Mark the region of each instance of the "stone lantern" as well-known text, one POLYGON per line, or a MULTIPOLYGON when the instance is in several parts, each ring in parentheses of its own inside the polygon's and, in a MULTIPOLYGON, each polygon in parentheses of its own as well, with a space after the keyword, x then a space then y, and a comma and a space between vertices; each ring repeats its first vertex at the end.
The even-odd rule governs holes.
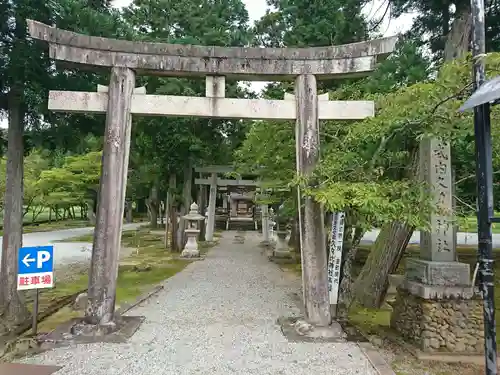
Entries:
POLYGON ((187 221, 185 232, 187 239, 185 246, 180 256, 190 258, 199 257, 199 253, 197 239, 198 235, 200 232, 199 226, 199 222, 205 219, 205 217, 199 214, 199 208, 197 203, 191 204, 189 213, 182 218, 187 221))

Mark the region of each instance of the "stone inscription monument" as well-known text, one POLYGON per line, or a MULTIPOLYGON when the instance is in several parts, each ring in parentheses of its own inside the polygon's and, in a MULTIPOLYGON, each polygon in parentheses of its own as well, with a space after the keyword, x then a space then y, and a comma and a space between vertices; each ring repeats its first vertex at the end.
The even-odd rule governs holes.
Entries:
POLYGON ((431 232, 421 232, 420 259, 412 259, 408 261, 406 270, 408 279, 417 281, 426 285, 454 287, 470 286, 470 268, 468 264, 456 262, 456 252, 453 227, 452 185, 450 145, 437 138, 426 138, 421 141, 420 152, 420 166, 421 178, 428 188, 433 200, 433 205, 435 209, 430 216, 431 232))
MULTIPOLYGON (((94 241, 88 303, 86 311, 88 321, 99 325, 113 322, 120 238, 130 139, 131 117, 136 115, 153 116, 192 116, 222 118, 269 119, 296 120, 297 173, 306 176, 312 173, 319 159, 319 120, 358 120, 374 115, 374 103, 370 101, 340 101, 318 100, 317 80, 364 76, 373 71, 378 59, 388 56, 394 49, 397 39, 393 37, 345 45, 308 48, 249 48, 204 46, 135 42, 82 35, 28 20, 29 33, 32 38, 48 42, 50 58, 77 67, 83 65, 111 70, 111 79, 108 92, 82 92, 50 91, 49 96, 49 109, 56 111, 106 114, 105 142, 100 193, 101 197, 94 241), (138 94, 134 92, 136 75, 151 75, 193 77, 206 77, 206 97, 196 97, 138 94), (242 99, 225 97, 225 76, 247 81, 260 80, 268 81, 295 80, 294 100, 242 99)), ((304 197, 304 215, 300 219, 300 236, 303 266, 303 285, 306 320, 313 325, 328 326, 331 322, 328 293, 326 254, 322 206, 309 197, 304 197)), ((209 221, 214 207, 211 194, 209 221)), ((211 191, 216 178, 212 174, 211 191)), ((207 233, 210 238, 211 222, 207 233)))
POLYGON ((451 158, 450 145, 442 140, 435 138, 424 138, 420 146, 420 176, 432 196, 432 203, 435 208, 430 217, 431 231, 421 233, 420 257, 407 259, 405 278, 398 291, 391 320, 391 326, 401 333, 404 337, 413 342, 423 351, 481 352, 484 346, 482 318, 482 302, 474 292, 471 282, 469 265, 456 261, 456 244, 453 223, 451 158))

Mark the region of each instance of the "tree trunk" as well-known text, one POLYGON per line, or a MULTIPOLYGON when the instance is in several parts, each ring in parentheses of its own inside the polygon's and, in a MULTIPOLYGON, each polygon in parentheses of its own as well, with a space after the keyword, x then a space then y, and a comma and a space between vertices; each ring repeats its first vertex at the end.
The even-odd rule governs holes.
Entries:
POLYGON ((137 212, 141 214, 143 214, 147 212, 147 210, 146 199, 142 198, 137 201, 137 212))
POLYGON ((156 185, 153 185, 150 192, 150 196, 147 202, 147 206, 150 214, 150 227, 153 228, 157 228, 158 224, 158 210, 159 206, 158 201, 158 191, 156 185))
POLYGON ((464 57, 468 53, 471 32, 472 28, 472 14, 470 10, 470 6, 466 5, 465 9, 460 14, 452 23, 451 30, 447 36, 447 39, 444 50, 444 61, 447 62, 455 59, 464 57))
POLYGON ((151 221, 151 210, 150 203, 150 199, 149 197, 145 199, 145 204, 147 213, 147 217, 148 221, 151 221))
MULTIPOLYGON (((357 252, 359 244, 365 232, 362 228, 355 227, 353 232, 352 226, 346 224, 344 230, 344 244, 342 253, 341 276, 340 281, 338 302, 336 316, 339 318, 346 318, 350 307, 354 299, 354 294, 352 288, 353 281, 352 268, 357 252)), ((348 214, 346 212, 346 219, 348 214)))
POLYGON ((126 213, 126 222, 128 223, 132 223, 133 221, 133 205, 132 201, 128 200, 127 200, 125 205, 126 213))
POLYGON ((18 251, 22 246, 23 190, 23 153, 24 149, 23 142, 24 121, 23 102, 23 88, 13 88, 9 95, 9 116, 8 139, 4 209, 2 255, 0 269, 0 303, 2 322, 9 327, 23 322, 29 315, 23 299, 17 290, 17 281, 18 251))
POLYGON ((290 237, 288 242, 288 246, 293 249, 298 253, 300 254, 300 250, 299 225, 299 221, 298 216, 291 219, 291 228, 290 237))
MULTIPOLYGON (((389 225, 384 226, 381 230, 366 262, 354 286, 357 300, 365 307, 372 308, 379 308, 383 302, 387 289, 387 281, 388 275, 396 270, 400 260, 413 233, 414 228, 405 223, 395 221, 389 225)), ((472 22, 470 9, 467 6, 453 22, 445 47, 444 56, 444 61, 449 61, 462 56, 467 52, 469 44, 469 40, 472 22)), ((409 178, 418 179, 419 173, 418 151, 413 156, 409 174, 409 178)))
MULTIPOLYGON (((363 307, 372 308, 380 308, 387 289, 388 275, 399 265, 399 261, 402 257, 415 228, 403 222, 395 221, 391 223, 383 226, 375 242, 371 247, 370 253, 364 265, 353 286, 353 293, 355 298, 363 307)), ((419 173, 419 154, 418 149, 413 151, 408 176, 411 179, 417 180, 419 173)))
POLYGON ((379 308, 382 304, 386 295, 388 275, 395 272, 396 269, 413 232, 413 228, 404 223, 398 222, 393 222, 382 227, 381 231, 371 249, 368 257, 362 270, 353 286, 354 292, 362 306, 368 307, 379 308))
MULTIPOLYGON (((175 237, 175 232, 170 230, 174 227, 172 218, 172 214, 174 211, 173 207, 174 207, 173 203, 174 199, 174 191, 176 187, 176 174, 171 174, 169 181, 169 185, 167 193, 167 197, 165 205, 165 236, 164 240, 165 248, 168 248, 168 242, 169 232, 171 231, 172 238, 175 237)), ((170 249, 174 249, 173 245, 170 249)))
MULTIPOLYGON (((288 246, 293 249, 294 249, 297 254, 301 255, 300 244, 300 229, 299 214, 297 211, 297 215, 291 219, 291 230, 290 237, 288 242, 288 246)), ((299 203, 297 192, 293 192, 292 195, 293 203, 294 207, 297 207, 297 210, 301 210, 301 206, 299 203)))
POLYGON ((171 231, 171 251, 175 251, 180 252, 181 250, 178 240, 177 232, 178 230, 178 220, 177 222, 178 213, 176 207, 172 207, 170 219, 171 231))
POLYGON ((160 220, 160 225, 164 225, 164 208, 163 204, 164 204, 162 200, 159 200, 158 209, 158 213, 160 220))
POLYGON ((87 202, 87 219, 88 219, 90 224, 94 226, 96 223, 96 215, 94 211, 94 203, 93 201, 91 202, 87 202))

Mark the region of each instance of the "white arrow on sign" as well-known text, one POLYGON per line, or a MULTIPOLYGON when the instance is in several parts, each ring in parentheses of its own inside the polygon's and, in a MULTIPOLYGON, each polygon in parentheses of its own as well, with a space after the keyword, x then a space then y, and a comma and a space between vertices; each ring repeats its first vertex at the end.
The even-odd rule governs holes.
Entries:
POLYGON ((30 266, 29 262, 30 263, 35 261, 35 258, 30 258, 30 254, 29 253, 23 258, 22 262, 26 265, 24 266, 28 267, 30 266))

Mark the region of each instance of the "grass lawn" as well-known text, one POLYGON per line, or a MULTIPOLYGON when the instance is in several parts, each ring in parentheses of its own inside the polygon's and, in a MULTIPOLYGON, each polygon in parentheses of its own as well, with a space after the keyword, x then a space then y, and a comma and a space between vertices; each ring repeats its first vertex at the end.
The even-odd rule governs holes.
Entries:
MULTIPOLYGON (((38 222, 44 222, 49 220, 50 215, 49 213, 50 211, 48 207, 44 207, 40 213, 35 219, 35 221, 33 221, 32 211, 29 212, 24 216, 23 221, 24 224, 30 224, 38 222)), ((81 215, 80 208, 75 206, 75 220, 81 219, 81 215)), ((3 220, 4 214, 3 209, 0 213, 0 220, 4 221, 3 220)), ((55 220, 55 215, 53 211, 52 214, 52 220, 55 220)))
MULTIPOLYGON (((76 206, 75 209, 76 219, 70 219, 55 221, 55 214, 52 215, 52 221, 48 223, 49 215, 49 209, 46 207, 36 219, 36 222, 32 222, 32 217, 31 213, 26 214, 23 220, 23 233, 45 232, 50 231, 94 226, 89 223, 88 220, 80 218, 80 209, 76 206)), ((3 231, 2 227, 3 223, 3 210, 0 214, 0 236, 3 235, 3 231)), ((134 222, 147 221, 146 217, 137 215, 139 216, 134 217, 134 222)))
MULTIPOLYGON (((75 209, 76 219, 70 219, 55 221, 55 214, 52 215, 52 222, 48 223, 49 217, 49 208, 44 208, 34 223, 32 220, 32 215, 30 211, 23 217, 23 233, 43 232, 55 230, 66 229, 90 226, 88 220, 82 220, 80 217, 80 209, 76 206, 75 209)), ((3 235, 3 210, 0 214, 0 235, 3 235)))
MULTIPOLYGON (((460 220, 460 224, 459 229, 460 232, 465 232, 476 233, 477 231, 477 218, 474 216, 470 216, 468 217, 460 220)), ((500 233, 500 223, 493 223, 492 226, 492 232, 495 233, 500 233)), ((500 213, 496 212, 494 216, 500 216, 500 213)))

